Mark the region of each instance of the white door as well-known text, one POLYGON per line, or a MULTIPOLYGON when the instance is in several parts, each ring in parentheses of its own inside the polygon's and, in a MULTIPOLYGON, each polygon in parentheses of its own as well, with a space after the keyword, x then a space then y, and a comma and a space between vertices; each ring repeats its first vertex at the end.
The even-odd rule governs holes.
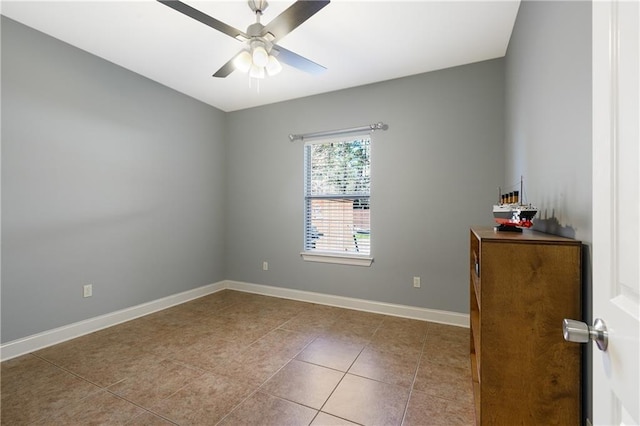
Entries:
POLYGON ((592 254, 593 272, 593 318, 601 318, 606 323, 609 339, 607 351, 601 351, 593 343, 593 420, 596 425, 640 424, 640 210, 640 68, 640 5, 638 0, 594 0, 593 5, 593 246, 592 254))

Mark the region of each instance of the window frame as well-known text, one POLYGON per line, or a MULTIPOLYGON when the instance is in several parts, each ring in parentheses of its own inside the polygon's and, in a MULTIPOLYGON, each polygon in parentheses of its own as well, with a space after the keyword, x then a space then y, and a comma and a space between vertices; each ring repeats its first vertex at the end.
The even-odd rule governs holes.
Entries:
MULTIPOLYGON (((368 141, 369 161, 369 177, 371 180, 371 162, 373 142, 370 133, 357 132, 352 134, 345 134, 338 137, 321 137, 310 140, 305 140, 303 147, 303 157, 304 161, 303 182, 303 251, 300 253, 303 260, 313 262, 339 264, 357 266, 370 266, 374 260, 372 254, 371 247, 371 229, 369 231, 369 254, 343 253, 339 251, 321 250, 308 250, 308 237, 307 233, 309 217, 311 213, 308 208, 310 199, 317 199, 342 198, 337 194, 319 196, 315 197, 307 193, 309 185, 311 161, 308 146, 320 144, 342 143, 365 139, 368 141)), ((369 187, 367 198, 369 212, 371 209, 371 186, 369 187)), ((369 227, 371 228, 371 219, 369 216, 369 227)), ((354 199, 353 195, 344 197, 354 199)))

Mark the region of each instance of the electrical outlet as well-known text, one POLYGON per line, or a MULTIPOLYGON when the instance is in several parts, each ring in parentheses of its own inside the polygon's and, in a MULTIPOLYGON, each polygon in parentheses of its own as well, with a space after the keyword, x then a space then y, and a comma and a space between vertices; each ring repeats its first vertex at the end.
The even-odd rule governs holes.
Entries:
POLYGON ((262 267, 263 271, 267 271, 269 268, 268 262, 267 261, 263 261, 263 263, 262 267))
POLYGON ((421 281, 420 277, 416 276, 417 277, 413 277, 413 287, 416 288, 420 288, 421 286, 421 281))
POLYGON ((83 286, 83 296, 84 298, 91 297, 92 295, 92 284, 88 284, 83 286))

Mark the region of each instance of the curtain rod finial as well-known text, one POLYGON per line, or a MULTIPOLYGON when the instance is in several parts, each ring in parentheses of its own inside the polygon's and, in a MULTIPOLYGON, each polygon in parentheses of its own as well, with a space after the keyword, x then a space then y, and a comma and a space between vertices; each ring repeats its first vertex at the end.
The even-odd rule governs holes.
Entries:
POLYGON ((379 123, 371 124, 369 126, 372 131, 379 130, 386 130, 388 129, 388 125, 381 122, 377 122, 379 123))

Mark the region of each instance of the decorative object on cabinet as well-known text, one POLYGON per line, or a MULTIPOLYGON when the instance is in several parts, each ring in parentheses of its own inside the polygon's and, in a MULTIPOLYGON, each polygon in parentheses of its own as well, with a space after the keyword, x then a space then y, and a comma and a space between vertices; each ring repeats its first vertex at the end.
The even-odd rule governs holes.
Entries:
MULTIPOLYGON (((538 209, 530 203, 526 204, 524 191, 523 179, 521 176, 520 183, 520 189, 504 193, 501 188, 498 188, 499 196, 498 204, 493 205, 493 213, 495 222, 499 224, 495 229, 498 231, 503 231, 522 232, 522 228, 529 228, 533 226, 533 217, 537 214, 538 209)), ((513 184, 511 188, 516 187, 513 184)))

